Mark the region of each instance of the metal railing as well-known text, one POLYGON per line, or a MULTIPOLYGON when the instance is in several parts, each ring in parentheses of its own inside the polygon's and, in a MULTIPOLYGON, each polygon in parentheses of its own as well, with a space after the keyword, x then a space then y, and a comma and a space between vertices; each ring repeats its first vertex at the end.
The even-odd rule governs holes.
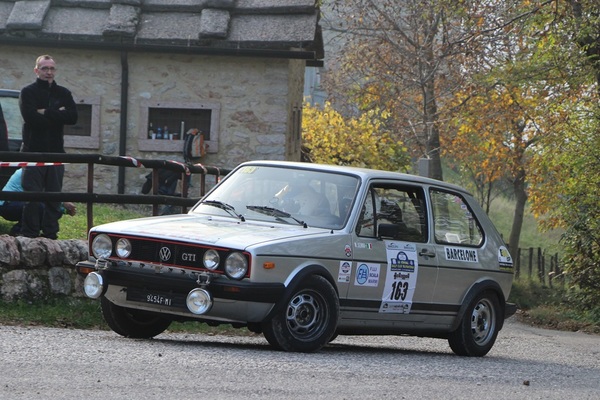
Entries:
POLYGON ((215 184, 232 170, 197 164, 190 164, 166 160, 142 159, 124 156, 107 156, 99 154, 32 153, 10 152, 0 152, 0 168, 16 168, 25 166, 63 164, 87 164, 87 189, 86 193, 78 192, 0 192, 0 200, 38 201, 42 198, 46 201, 70 202, 85 203, 87 207, 87 221, 88 231, 93 225, 93 203, 131 204, 151 204, 153 208, 153 215, 158 215, 159 205, 182 206, 182 212, 186 212, 186 208, 195 205, 199 198, 188 198, 189 182, 185 177, 189 175, 200 174, 200 197, 206 194, 207 176, 214 176, 215 184), (94 165, 105 165, 123 168, 143 168, 152 169, 153 176, 152 193, 148 195, 108 194, 93 193, 94 165), (158 169, 167 169, 182 173, 182 191, 181 196, 158 195, 158 169))

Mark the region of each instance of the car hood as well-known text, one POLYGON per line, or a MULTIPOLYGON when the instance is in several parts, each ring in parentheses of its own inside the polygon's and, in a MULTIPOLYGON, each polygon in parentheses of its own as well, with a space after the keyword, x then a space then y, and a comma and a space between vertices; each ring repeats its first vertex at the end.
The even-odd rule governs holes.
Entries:
POLYGON ((242 249, 265 242, 329 233, 331 230, 320 228, 307 228, 294 224, 285 224, 276 222, 268 223, 253 221, 247 221, 243 222, 235 218, 219 217, 204 215, 181 214, 177 215, 143 218, 116 222, 100 225, 92 228, 92 232, 117 233, 121 235, 127 235, 157 239, 209 244, 219 246, 242 249))

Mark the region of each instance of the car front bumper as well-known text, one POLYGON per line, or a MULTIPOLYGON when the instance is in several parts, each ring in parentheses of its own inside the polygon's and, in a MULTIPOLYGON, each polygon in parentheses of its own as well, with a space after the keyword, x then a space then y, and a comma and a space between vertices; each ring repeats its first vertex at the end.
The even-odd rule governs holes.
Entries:
POLYGON ((197 279, 197 274, 187 274, 179 272, 170 273, 166 272, 153 272, 150 267, 144 270, 133 267, 113 267, 99 268, 93 261, 81 261, 77 265, 78 272, 93 270, 102 276, 105 288, 103 295, 114 304, 124 307, 177 315, 199 319, 212 319, 222 321, 249 322, 260 322, 283 296, 285 291, 285 286, 281 283, 259 283, 246 281, 235 281, 224 276, 220 276, 207 282, 197 279), (187 309, 185 300, 189 292, 200 287, 210 292, 215 304, 207 314, 195 315, 187 309))

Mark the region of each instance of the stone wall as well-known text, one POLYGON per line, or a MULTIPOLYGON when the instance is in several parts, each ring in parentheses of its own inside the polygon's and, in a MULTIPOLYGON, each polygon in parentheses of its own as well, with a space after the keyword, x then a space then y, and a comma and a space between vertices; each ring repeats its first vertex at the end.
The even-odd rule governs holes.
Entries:
POLYGON ((43 238, 32 239, 24 237, 14 237, 6 235, 0 235, 0 300, 7 301, 44 299, 56 295, 63 295, 79 297, 83 296, 82 289, 82 277, 77 274, 75 267, 77 262, 88 259, 87 241, 79 240, 51 240, 43 238))

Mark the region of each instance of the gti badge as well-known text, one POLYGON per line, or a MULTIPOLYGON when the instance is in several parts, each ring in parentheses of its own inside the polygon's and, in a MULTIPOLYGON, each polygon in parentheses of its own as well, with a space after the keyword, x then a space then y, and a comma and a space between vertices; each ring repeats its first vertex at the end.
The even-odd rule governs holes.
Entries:
POLYGON ((183 261, 188 261, 195 262, 196 260, 196 254, 192 253, 182 253, 181 257, 183 261))
POLYGON ((159 251, 159 255, 160 259, 162 262, 166 262, 170 260, 171 256, 171 250, 167 247, 162 247, 159 251))

